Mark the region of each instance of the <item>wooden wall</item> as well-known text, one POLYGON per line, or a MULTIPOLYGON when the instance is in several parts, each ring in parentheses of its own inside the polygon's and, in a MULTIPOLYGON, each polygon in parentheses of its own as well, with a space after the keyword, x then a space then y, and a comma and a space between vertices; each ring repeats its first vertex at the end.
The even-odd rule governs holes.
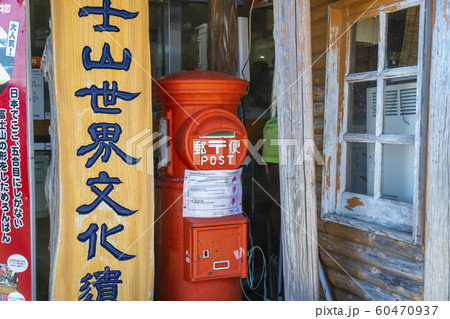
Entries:
MULTIPOLYGON (((320 212, 322 173, 322 166, 316 165, 318 229, 319 253, 327 276, 332 286, 332 291, 336 300, 423 300, 423 272, 424 258, 423 247, 408 244, 334 223, 321 221, 320 212)), ((312 59, 313 63, 312 72, 313 79, 314 125, 314 139, 317 147, 322 154, 323 148, 325 77, 327 37, 328 30, 327 25, 328 6, 335 0, 315 0, 311 2, 312 59)))

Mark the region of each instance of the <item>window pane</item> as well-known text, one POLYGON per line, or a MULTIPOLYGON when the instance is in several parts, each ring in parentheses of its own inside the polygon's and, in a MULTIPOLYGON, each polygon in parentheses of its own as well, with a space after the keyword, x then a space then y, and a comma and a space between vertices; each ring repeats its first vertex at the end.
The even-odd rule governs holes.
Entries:
POLYGON ((418 6, 388 14, 388 28, 387 51, 387 64, 388 68, 403 67, 417 65, 418 57, 418 45, 420 10, 418 6))
MULTIPOLYGON (((204 31, 208 22, 208 7, 207 3, 201 3, 180 1, 179 3, 182 3, 182 8, 181 17, 182 21, 181 40, 181 56, 182 70, 192 70, 198 67, 203 70, 207 70, 207 61, 205 61, 206 46, 204 44, 208 33, 204 31)), ((176 50, 176 48, 171 48, 172 50, 176 50)))
POLYGON ((166 9, 164 3, 159 3, 149 2, 149 27, 150 39, 151 61, 151 73, 153 78, 159 78, 165 74, 164 65, 165 67, 164 55, 165 57, 164 38, 164 32, 167 32, 164 28, 164 13, 166 9))
POLYGON ((414 175, 414 145, 397 145, 385 144, 383 147, 382 180, 382 197, 385 198, 408 203, 413 203, 414 175))
POLYGON ((347 131, 351 133, 364 133, 375 134, 376 108, 376 91, 377 81, 368 81, 370 82, 350 83, 349 86, 349 107, 347 131))
POLYGON ((410 78, 408 79, 402 78, 400 79, 393 79, 385 81, 385 112, 384 133, 386 134, 415 135, 416 102, 416 98, 417 78, 410 78))
POLYGON ((355 143, 347 143, 348 150, 347 161, 347 176, 346 191, 373 196, 374 164, 375 144, 355 143))
POLYGON ((377 70, 378 60, 378 50, 379 28, 379 17, 375 17, 356 22, 352 27, 351 32, 351 48, 350 69, 350 73, 357 73, 377 70))

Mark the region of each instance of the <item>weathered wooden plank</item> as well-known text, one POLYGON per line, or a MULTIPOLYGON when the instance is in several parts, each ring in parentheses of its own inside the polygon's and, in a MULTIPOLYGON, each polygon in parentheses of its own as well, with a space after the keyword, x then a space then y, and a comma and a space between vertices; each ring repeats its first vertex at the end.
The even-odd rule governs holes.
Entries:
POLYGON ((316 102, 324 102, 325 96, 325 87, 323 86, 315 86, 317 85, 313 86, 313 101, 316 102))
POLYGON ((316 183, 318 183, 321 189, 322 175, 322 166, 318 165, 316 165, 316 183))
MULTIPOLYGON (((325 163, 324 176, 322 183, 322 213, 336 212, 337 192, 336 188, 339 183, 337 171, 339 165, 341 150, 337 144, 340 129, 343 119, 342 109, 343 99, 343 87, 335 84, 343 80, 345 73, 345 60, 338 57, 345 51, 342 42, 344 41, 338 31, 341 28, 335 27, 330 30, 329 42, 331 44, 327 54, 326 71, 326 79, 325 106, 324 115, 327 124, 324 129, 324 139, 325 143, 323 146, 325 163)), ((328 25, 339 26, 344 27, 344 10, 330 9, 328 17, 328 25)))
POLYGON ((321 185, 317 183, 315 184, 316 188, 316 193, 321 191, 321 185))
POLYGON ((395 11, 401 10, 407 7, 420 4, 421 0, 391 1, 393 0, 379 0, 375 1, 371 0, 364 1, 358 0, 347 1, 347 6, 351 11, 352 15, 349 15, 349 20, 352 21, 364 19, 368 17, 376 15, 380 10, 395 11))
POLYGON ((426 178, 428 119, 430 71, 431 53, 431 42, 433 2, 428 1, 423 1, 421 5, 419 30, 423 30, 424 35, 419 37, 418 50, 418 71, 417 92, 416 103, 421 108, 416 114, 416 122, 415 133, 416 131, 414 172, 417 177, 414 182, 414 191, 413 208, 415 213, 413 223, 416 240, 416 244, 422 244, 424 239, 425 215, 425 203, 426 199, 425 192, 426 178))
MULTIPOLYGON (((321 215, 321 213, 319 209, 320 209, 320 205, 321 193, 316 193, 317 198, 318 202, 317 205, 319 206, 317 206, 319 211, 318 212, 318 218, 325 223, 326 225, 327 221, 322 220, 321 215)), ((321 188, 320 185, 318 188, 322 189, 321 188)), ((321 232, 325 232, 323 231, 321 230, 321 232)))
MULTIPOLYGON (((415 66, 411 66, 409 67, 396 68, 388 69, 381 69, 377 71, 372 71, 359 73, 355 73, 349 74, 345 76, 345 80, 350 83, 354 82, 358 82, 371 80, 375 80, 379 76, 386 78, 400 77, 415 76, 418 74, 419 67, 415 66)), ((385 51, 380 49, 381 53, 385 51)))
POLYGON ((328 278, 334 286, 366 300, 375 301, 408 301, 409 299, 386 290, 371 284, 351 277, 341 272, 328 268, 327 273, 328 278))
POLYGON ((313 71, 316 70, 324 70, 325 73, 326 67, 326 54, 315 54, 312 56, 312 60, 313 64, 312 67, 313 71))
POLYGON ((448 67, 450 51, 450 42, 448 41, 449 31, 450 2, 446 0, 436 0, 435 5, 435 12, 431 54, 432 58, 430 74, 430 92, 428 132, 427 182, 426 195, 425 254, 425 275, 424 300, 450 300, 450 201, 449 197, 450 191, 450 114, 449 110, 450 100, 450 67, 448 67))
POLYGON ((336 301, 364 301, 364 299, 358 296, 352 294, 343 290, 338 288, 334 288, 334 295, 336 299, 336 301))
MULTIPOLYGON (((321 203, 319 197, 317 200, 317 206, 319 211, 318 212, 319 217, 320 215, 320 210, 319 210, 321 203)), ((326 224, 328 222, 321 220, 326 224)))
POLYGON ((319 233, 319 243, 322 249, 368 264, 406 277, 418 281, 423 282, 423 262, 418 261, 391 253, 381 249, 370 247, 347 240, 335 237, 327 234, 319 233))
POLYGON ((210 0, 208 3, 209 20, 208 21, 208 48, 207 52, 208 58, 208 70, 221 72, 235 76, 237 73, 237 16, 237 2, 233 0, 210 0))
POLYGON ((314 102, 313 107, 313 114, 314 118, 324 118, 324 106, 323 102, 314 102))
POLYGON ((390 272, 375 266, 369 265, 344 256, 331 253, 326 253, 322 250, 320 250, 320 257, 323 263, 328 267, 338 271, 343 272, 343 268, 347 274, 353 277, 372 284, 376 286, 400 295, 412 300, 421 300, 423 299, 422 295, 423 283, 413 280, 404 277, 390 272))
POLYGON ((326 35, 322 35, 311 39, 312 49, 312 54, 320 54, 325 53, 325 52, 327 48, 327 37, 326 35))
POLYGON ((274 2, 276 63, 276 94, 279 99, 278 103, 279 139, 295 139, 297 144, 280 153, 280 163, 289 163, 285 165, 280 165, 280 189, 282 209, 281 220, 282 230, 285 300, 319 300, 319 294, 316 203, 315 190, 315 164, 312 152, 308 152, 313 146, 314 141, 313 118, 313 98, 311 60, 311 38, 310 5, 309 0, 287 0, 274 2))
POLYGON ((325 84, 325 72, 322 70, 317 70, 312 72, 312 77, 314 86, 324 86, 325 84))
POLYGON ((318 231, 320 232, 324 232, 326 231, 325 227, 325 223, 324 221, 320 219, 320 215, 317 217, 319 218, 318 221, 318 231))
MULTIPOLYGON (((357 219, 350 216, 345 216, 338 214, 322 214, 323 219, 331 222, 338 223, 351 227, 359 229, 367 232, 372 233, 383 236, 392 238, 393 239, 410 243, 414 243, 413 237, 411 233, 411 228, 407 232, 403 229, 398 229, 389 225, 383 225, 382 229, 379 224, 376 220, 372 221, 357 219)), ((347 199, 347 206, 359 205, 358 195, 347 199)))
POLYGON ((320 285, 319 293, 320 299, 320 301, 326 301, 326 299, 323 289, 322 285, 320 285))
POLYGON ((389 237, 404 236, 398 233, 405 233, 405 240, 409 240, 409 242, 413 242, 412 234, 412 204, 399 202, 381 198, 375 201, 372 196, 363 195, 349 192, 342 192, 342 206, 337 209, 342 213, 338 216, 355 219, 355 225, 357 221, 359 221, 368 223, 368 227, 373 226, 369 224, 383 226, 380 230, 373 230, 382 235, 386 233, 389 237), (394 219, 396 223, 395 227, 392 227, 392 222, 394 219))
POLYGON ((378 137, 372 134, 345 133, 344 135, 344 139, 346 142, 367 143, 373 143, 377 141, 381 142, 384 144, 404 144, 406 145, 415 143, 415 135, 391 135, 383 134, 378 137))
POLYGON ((153 190, 152 183, 153 167, 151 146, 140 151, 141 155, 128 143, 139 132, 152 131, 151 84, 148 0, 114 0, 111 7, 131 12, 129 19, 111 18, 111 25, 119 27, 117 32, 104 32, 105 25, 93 27, 102 23, 103 18, 80 10, 83 6, 101 5, 102 1, 69 1, 51 0, 51 13, 53 65, 47 61, 47 71, 53 70, 52 86, 52 161, 49 178, 50 215, 51 219, 51 266, 50 299, 75 301, 79 298, 89 297, 87 287, 94 300, 110 299, 125 300, 153 300, 153 190), (110 271, 108 275, 116 278, 117 297, 114 293, 105 296, 91 285, 110 271), (117 91, 139 94, 133 98, 132 102, 120 101, 113 108, 111 102, 117 91), (109 93, 103 97, 111 103, 103 105, 101 87, 109 93), (135 164, 139 157, 146 166, 139 170, 135 164), (89 94, 79 93, 81 89, 91 90, 89 94), (100 95, 94 95, 94 85, 100 95), (121 111, 111 115, 110 110, 121 111), (97 99, 99 111, 95 106, 97 99))
POLYGON ((366 246, 388 251, 392 253, 419 261, 423 261, 424 259, 423 249, 422 247, 394 240, 386 237, 363 231, 350 227, 330 222, 327 222, 325 227, 328 234, 362 244, 366 246))
POLYGON ((314 118, 314 134, 316 134, 323 135, 324 125, 324 119, 322 118, 314 118))
POLYGON ((330 4, 337 1, 338 0, 313 0, 311 3, 311 10, 315 10, 319 7, 326 7, 330 4))
POLYGON ((314 135, 314 143, 318 150, 321 151, 323 150, 323 135, 314 135))
MULTIPOLYGON (((312 22, 311 27, 312 25, 312 35, 311 33, 312 38, 325 37, 326 39, 327 33, 327 22, 326 15, 324 18, 316 21, 312 22)), ((314 46, 313 49, 314 51, 314 46)))
MULTIPOLYGON (((311 7, 311 24, 313 28, 315 27, 315 23, 316 23, 321 20, 327 20, 327 16, 328 8, 329 3, 325 3, 327 4, 316 7, 311 7)), ((327 1, 330 2, 332 1, 327 1)))

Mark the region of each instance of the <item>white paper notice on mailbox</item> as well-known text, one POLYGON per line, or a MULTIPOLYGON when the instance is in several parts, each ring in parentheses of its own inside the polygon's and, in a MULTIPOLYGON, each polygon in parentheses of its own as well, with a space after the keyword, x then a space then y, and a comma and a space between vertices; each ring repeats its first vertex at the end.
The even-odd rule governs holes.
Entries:
POLYGON ((183 192, 183 217, 217 217, 237 214, 242 212, 242 185, 241 180, 242 168, 235 170, 219 170, 203 171, 185 170, 185 174, 183 192))

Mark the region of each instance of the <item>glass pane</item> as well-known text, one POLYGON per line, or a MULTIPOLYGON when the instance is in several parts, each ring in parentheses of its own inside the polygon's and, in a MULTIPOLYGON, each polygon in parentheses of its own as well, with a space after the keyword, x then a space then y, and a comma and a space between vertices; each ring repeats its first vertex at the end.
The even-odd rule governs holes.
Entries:
POLYGON ((400 145, 384 144, 383 149, 382 178, 382 197, 388 199, 409 203, 413 203, 414 175, 414 145, 400 145))
POLYGON ((149 29, 150 39, 151 61, 151 73, 153 78, 159 78, 165 74, 164 65, 165 65, 164 56, 165 53, 164 48, 164 12, 165 10, 164 3, 157 3, 149 2, 149 29))
POLYGON ((377 81, 368 81, 370 82, 350 83, 349 86, 349 107, 347 131, 351 133, 364 133, 375 134, 376 108, 376 91, 377 81))
MULTIPOLYGON (((248 96, 244 100, 249 103, 244 103, 244 108, 257 110, 262 109, 266 110, 272 103, 272 83, 274 71, 274 64, 275 50, 273 34, 273 10, 269 8, 262 10, 256 10, 252 11, 252 16, 251 54, 249 63, 250 69, 250 83, 248 96)), ((240 76, 242 69, 238 70, 240 76)))
POLYGON ((42 56, 43 51, 47 38, 50 33, 49 21, 50 17, 50 1, 46 0, 33 0, 30 4, 30 20, 31 24, 30 29, 33 32, 30 32, 31 40, 31 56, 42 56))
POLYGON ((418 45, 419 31, 420 9, 418 6, 390 13, 388 15, 388 28, 387 51, 387 64, 388 68, 403 67, 417 65, 418 57, 418 45))
MULTIPOLYGON (((251 46, 250 59, 245 68, 244 74, 246 79, 250 79, 249 91, 247 96, 242 99, 243 108, 250 114, 254 113, 260 114, 261 110, 265 110, 272 104, 272 83, 274 74, 275 48, 273 28, 274 21, 273 8, 268 7, 261 10, 253 10, 251 18, 252 29, 251 40, 251 46)), ((238 5, 238 17, 249 18, 249 8, 238 5)), ((242 73, 245 61, 238 63, 238 76, 242 76, 242 73)), ((247 59, 246 54, 243 58, 247 59)))
POLYGON ((195 68, 199 68, 203 70, 207 70, 208 66, 206 53, 207 49, 206 43, 207 39, 208 7, 208 3, 192 2, 182 1, 182 8, 181 17, 182 21, 181 40, 181 48, 182 70, 194 70, 195 68))
POLYGON ((347 176, 346 191, 372 196, 373 194, 374 182, 374 166, 375 144, 355 143, 347 143, 348 150, 347 155, 347 176))
POLYGON ((416 104, 417 78, 401 78, 399 79, 393 79, 385 81, 385 112, 384 133, 387 134, 414 135, 415 133, 416 104))
POLYGON ((352 27, 351 34, 351 50, 350 69, 350 73, 357 73, 377 70, 378 60, 378 51, 379 29, 379 17, 375 17, 356 22, 352 27))

